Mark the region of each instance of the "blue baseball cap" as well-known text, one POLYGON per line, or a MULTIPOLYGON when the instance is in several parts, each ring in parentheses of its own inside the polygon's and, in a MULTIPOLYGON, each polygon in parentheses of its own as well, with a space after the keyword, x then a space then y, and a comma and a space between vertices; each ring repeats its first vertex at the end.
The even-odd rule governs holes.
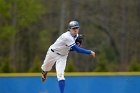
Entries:
POLYGON ((70 21, 68 25, 68 28, 72 29, 73 28, 79 28, 79 24, 78 21, 70 21))

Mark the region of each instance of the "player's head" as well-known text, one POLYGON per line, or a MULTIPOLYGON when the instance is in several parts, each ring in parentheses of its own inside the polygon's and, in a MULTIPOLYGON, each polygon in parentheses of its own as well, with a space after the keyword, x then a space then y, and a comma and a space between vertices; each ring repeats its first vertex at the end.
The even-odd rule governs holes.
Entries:
POLYGON ((79 25, 78 21, 70 21, 68 25, 68 29, 73 36, 77 35, 79 31, 79 25))
POLYGON ((78 21, 70 21, 68 25, 68 28, 71 29, 75 28, 79 28, 79 24, 78 21))

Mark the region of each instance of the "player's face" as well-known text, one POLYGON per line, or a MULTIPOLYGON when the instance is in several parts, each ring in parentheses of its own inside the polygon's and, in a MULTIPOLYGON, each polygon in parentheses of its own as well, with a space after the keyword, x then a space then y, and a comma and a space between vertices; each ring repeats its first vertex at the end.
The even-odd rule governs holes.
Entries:
POLYGON ((73 35, 77 35, 79 31, 79 28, 77 27, 75 28, 70 29, 71 34, 73 35))

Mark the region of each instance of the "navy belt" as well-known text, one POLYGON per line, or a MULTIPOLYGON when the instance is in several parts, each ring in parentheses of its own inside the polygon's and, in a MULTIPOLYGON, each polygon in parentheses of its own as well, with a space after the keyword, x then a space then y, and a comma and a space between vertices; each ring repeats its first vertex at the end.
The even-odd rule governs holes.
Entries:
POLYGON ((51 50, 51 51, 59 55, 62 55, 60 53, 56 52, 52 49, 51 50))

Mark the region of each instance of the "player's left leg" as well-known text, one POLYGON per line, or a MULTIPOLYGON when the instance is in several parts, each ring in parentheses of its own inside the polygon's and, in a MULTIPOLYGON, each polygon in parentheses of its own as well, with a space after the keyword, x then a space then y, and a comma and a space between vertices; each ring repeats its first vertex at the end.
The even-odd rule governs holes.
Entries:
POLYGON ((56 69, 58 81, 59 86, 60 90, 60 93, 64 93, 65 83, 64 72, 66 64, 66 60, 67 56, 65 56, 61 57, 58 61, 57 59, 56 65, 56 69))
POLYGON ((41 78, 43 83, 46 79, 47 75, 47 74, 52 68, 56 61, 57 60, 59 59, 59 56, 51 51, 49 49, 47 53, 47 54, 43 63, 41 67, 42 71, 41 78))
POLYGON ((43 71, 42 69, 42 74, 41 77, 43 83, 46 79, 48 71, 43 71))

